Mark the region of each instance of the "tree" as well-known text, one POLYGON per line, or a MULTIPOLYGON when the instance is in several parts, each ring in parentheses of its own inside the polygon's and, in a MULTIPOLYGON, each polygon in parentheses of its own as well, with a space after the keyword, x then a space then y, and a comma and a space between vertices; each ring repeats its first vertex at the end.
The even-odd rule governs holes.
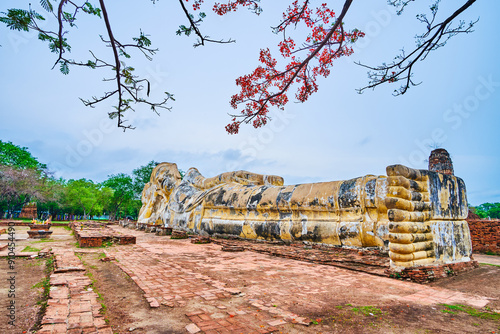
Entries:
MULTIPOLYGON (((344 0, 343 6, 338 15, 324 3, 314 8, 309 0, 294 0, 283 13, 283 20, 273 28, 274 33, 282 34, 283 38, 279 45, 280 52, 287 64, 279 69, 268 48, 261 50, 259 60, 261 64, 252 73, 237 78, 236 83, 242 90, 233 96, 230 103, 235 110, 242 104, 243 109, 233 114, 231 123, 226 126, 226 131, 231 134, 238 133, 241 124, 252 123, 254 127, 261 127, 269 121, 270 106, 282 110, 289 101, 288 93, 293 85, 299 85, 295 97, 298 102, 304 102, 319 89, 316 80, 318 76, 328 77, 335 59, 352 54, 351 45, 365 34, 357 29, 348 29, 345 22, 346 15, 350 10, 353 0, 344 0), (289 35, 290 30, 300 27, 310 33, 304 41, 297 41, 289 35)), ((104 80, 114 82, 114 88, 101 96, 82 100, 86 106, 94 107, 98 103, 113 97, 117 100, 113 111, 108 112, 109 118, 116 118, 118 127, 126 129, 133 127, 125 123, 124 115, 137 104, 147 105, 155 112, 162 108, 169 109, 166 105, 168 101, 173 100, 173 95, 167 92, 163 100, 154 102, 148 99, 151 87, 149 81, 135 76, 133 67, 126 64, 134 51, 142 54, 149 60, 158 50, 152 47, 151 38, 142 31, 128 43, 122 43, 115 38, 110 17, 107 11, 104 0, 99 0, 99 5, 93 5, 88 1, 77 1, 59 0, 57 7, 52 4, 53 0, 40 0, 40 7, 58 20, 54 30, 43 28, 40 22, 46 18, 32 9, 8 9, 0 19, 8 28, 21 31, 33 30, 39 33, 39 39, 48 43, 50 51, 56 54, 54 66, 59 65, 62 74, 68 74, 71 66, 110 70, 113 76, 104 80), (103 20, 107 38, 101 35, 101 40, 110 50, 113 61, 109 62, 91 51, 89 60, 75 60, 68 57, 71 47, 68 41, 68 29, 76 27, 76 21, 82 12, 103 20)), ((413 81, 413 70, 419 60, 425 60, 429 54, 445 45, 449 38, 461 33, 470 33, 475 22, 466 23, 461 18, 457 25, 455 21, 477 0, 463 0, 457 5, 456 10, 441 21, 437 19, 440 0, 428 0, 430 15, 423 12, 416 17, 426 27, 416 37, 416 47, 409 52, 403 52, 390 62, 377 66, 358 64, 369 69, 369 83, 358 92, 384 84, 400 82, 401 86, 393 91, 395 95, 405 94, 410 87, 419 84, 413 81)), ((196 47, 210 43, 233 43, 233 39, 223 40, 209 38, 201 32, 201 24, 207 15, 201 8, 206 6, 205 0, 178 0, 188 24, 178 26, 177 35, 197 36, 196 47), (191 3, 191 10, 185 3, 191 3)), ((225 3, 211 3, 212 9, 217 15, 224 15, 245 6, 257 15, 261 13, 260 0, 229 0, 225 3)), ((395 7, 400 15, 404 13, 406 7, 413 4, 415 0, 388 0, 389 4, 395 7)))
POLYGON ((42 187, 43 199, 38 199, 37 204, 38 213, 42 215, 42 219, 46 219, 49 216, 54 216, 58 214, 64 214, 64 202, 65 186, 66 182, 63 178, 57 179, 52 177, 48 177, 45 181, 42 187))
POLYGON ((159 163, 153 160, 147 164, 134 169, 132 173, 133 177, 133 183, 136 200, 141 198, 142 191, 144 187, 150 180, 151 175, 152 171, 159 163))
POLYGON ((135 216, 134 211, 140 209, 140 201, 138 201, 135 191, 134 184, 132 177, 123 173, 115 175, 110 175, 107 180, 102 183, 103 186, 114 190, 108 201, 108 207, 110 214, 110 220, 115 220, 128 214, 126 213, 131 213, 135 216))
POLYGON ((99 215, 103 213, 103 209, 108 205, 108 201, 112 196, 113 190, 95 183, 93 181, 83 178, 78 180, 69 180, 66 185, 64 194, 65 204, 68 210, 73 213, 79 214, 79 213, 83 214, 86 220, 92 215, 99 215))
POLYGON ((13 211, 19 210, 26 204, 34 200, 45 200, 48 195, 46 189, 46 185, 48 178, 46 165, 39 162, 37 158, 33 157, 26 147, 21 147, 9 142, 4 142, 0 140, 0 212, 7 211, 8 215, 12 215, 13 211))
POLYGON ((475 213, 481 217, 481 218, 485 218, 500 219, 500 203, 484 203, 474 208, 475 209, 475 213))
POLYGON ((0 209, 7 212, 11 216, 14 210, 19 210, 26 204, 37 199, 41 200, 44 199, 43 186, 44 179, 40 177, 37 170, 31 168, 21 169, 15 168, 10 166, 0 165, 0 209))
POLYGON ((27 147, 22 147, 15 145, 11 142, 4 142, 0 140, 0 165, 9 166, 20 169, 32 169, 40 171, 43 171, 47 169, 46 165, 39 162, 36 158, 32 156, 27 147))

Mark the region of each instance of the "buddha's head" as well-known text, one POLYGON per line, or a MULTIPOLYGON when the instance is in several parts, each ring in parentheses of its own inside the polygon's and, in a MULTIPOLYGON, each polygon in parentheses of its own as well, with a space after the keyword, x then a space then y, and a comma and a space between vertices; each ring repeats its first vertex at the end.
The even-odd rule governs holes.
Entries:
POLYGON ((151 176, 150 182, 157 185, 166 192, 170 194, 173 190, 181 181, 181 174, 180 174, 176 164, 172 163, 165 162, 157 165, 153 170, 151 176))

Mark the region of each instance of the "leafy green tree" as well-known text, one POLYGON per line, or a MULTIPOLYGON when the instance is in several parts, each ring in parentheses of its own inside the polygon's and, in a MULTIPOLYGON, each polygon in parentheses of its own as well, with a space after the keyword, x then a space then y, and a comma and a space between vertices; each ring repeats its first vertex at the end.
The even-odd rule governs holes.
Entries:
POLYGON ((108 208, 110 216, 110 220, 118 219, 127 215, 137 216, 136 210, 138 210, 138 206, 141 202, 137 200, 134 186, 134 182, 131 176, 123 173, 114 175, 110 175, 107 180, 102 183, 102 185, 113 190, 112 194, 108 200, 107 208, 108 208))
POLYGON ((45 200, 49 195, 46 191, 46 185, 48 178, 46 165, 39 162, 28 150, 28 148, 15 145, 11 142, 5 142, 0 140, 0 212, 6 211, 10 217, 15 210, 21 210, 24 205, 34 200, 41 201, 45 200))
POLYGON ((50 177, 52 178, 47 178, 42 188, 42 191, 44 195, 44 200, 37 200, 37 205, 38 213, 44 215, 42 218, 45 219, 49 216, 54 216, 58 214, 65 214, 64 198, 66 182, 63 178, 57 179, 50 177))
POLYGON ((133 176, 133 184, 136 200, 141 198, 142 191, 144 188, 145 184, 149 182, 151 175, 152 171, 159 163, 153 160, 148 163, 133 170, 132 174, 133 176))
POLYGON ((0 140, 0 165, 9 166, 16 168, 23 169, 32 169, 40 171, 44 171, 48 168, 46 165, 39 162, 36 158, 32 156, 27 147, 22 147, 15 145, 11 142, 4 142, 0 140))
POLYGON ((481 218, 485 218, 500 219, 500 203, 484 203, 474 208, 475 209, 475 213, 481 217, 481 218))
POLYGON ((94 181, 83 178, 76 181, 72 179, 67 182, 65 189, 64 198, 66 208, 72 213, 77 214, 83 214, 86 220, 92 215, 99 215, 103 213, 105 208, 108 204, 109 199, 112 198, 113 190, 107 187, 104 187, 99 184, 92 182, 94 181))

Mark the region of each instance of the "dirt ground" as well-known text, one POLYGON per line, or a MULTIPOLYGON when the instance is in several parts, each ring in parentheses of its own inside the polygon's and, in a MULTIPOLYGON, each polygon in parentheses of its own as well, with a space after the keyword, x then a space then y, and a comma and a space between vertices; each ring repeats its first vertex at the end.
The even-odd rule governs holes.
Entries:
MULTIPOLYGON (((167 237, 159 237, 141 232, 132 231, 138 238, 138 245, 115 246, 93 249, 93 253, 82 254, 81 258, 105 308, 105 316, 116 333, 189 333, 185 328, 191 322, 185 314, 194 310, 205 309, 214 319, 228 317, 223 309, 236 309, 258 318, 260 311, 248 303, 249 298, 258 298, 269 304, 310 319, 314 322, 308 326, 290 323, 280 326, 278 333, 500 333, 500 316, 492 311, 500 312, 500 266, 483 265, 473 271, 423 286, 414 283, 397 281, 335 268, 248 252, 229 254, 221 251, 214 245, 190 245, 187 241, 171 240, 167 237), (154 271, 159 260, 194 271, 198 275, 205 275, 215 280, 226 282, 228 287, 237 287, 246 292, 246 296, 239 295, 210 301, 190 299, 183 306, 151 308, 144 297, 144 293, 131 278, 118 267, 117 262, 102 262, 103 251, 119 254, 123 250, 128 252, 141 244, 144 251, 156 256, 141 265, 154 271), (488 297, 489 302, 484 308, 412 302, 381 296, 389 296, 392 289, 403 288, 409 291, 431 288, 460 292, 473 296, 488 297), (311 285, 314 280, 321 281, 323 275, 334 275, 350 278, 355 282, 342 288, 333 285, 330 293, 317 290, 299 290, 293 287, 311 285), (250 288, 262 284, 260 296, 252 296, 250 288), (280 289, 294 279, 292 290, 280 289), (254 261, 241 264, 237 259, 245 253, 245 261, 254 261), (312 277, 305 274, 314 271, 318 272, 318 276, 312 277)), ((0 333, 33 333, 30 329, 35 323, 41 289, 32 287, 43 280, 45 260, 16 258, 16 305, 20 305, 16 312, 16 329, 7 325, 8 281, 7 260, 0 258, 1 303, 4 314, 0 323, 0 333)), ((17 240, 16 246, 19 251, 28 246, 35 248, 76 248, 74 239, 66 228, 54 228, 52 241, 17 240)), ((22 237, 23 232, 20 228, 18 235, 22 237)))
MULTIPOLYGON (((40 304, 43 290, 41 284, 46 275, 44 271, 46 263, 45 259, 32 258, 23 256, 18 256, 15 260, 15 264, 14 274, 10 274, 8 260, 5 256, 0 258, 0 280, 2 315, 0 325, 0 333, 16 334, 21 333, 29 333, 31 329, 39 319, 40 304), (6 309, 12 299, 15 303, 15 326, 8 325, 10 312, 6 309), (10 283, 8 279, 15 275, 15 298, 9 298, 10 283)), ((52 227, 54 238, 46 241, 36 240, 26 240, 28 227, 16 227, 16 237, 20 238, 15 241, 16 252, 25 255, 33 252, 22 252, 26 247, 30 247, 34 250, 47 248, 55 244, 61 247, 72 247, 74 243, 69 231, 61 227, 52 227)), ((6 235, 2 235, 0 239, 0 244, 7 244, 6 235)))
POLYGON ((14 334, 21 333, 25 333, 35 324, 40 306, 36 303, 40 300, 42 289, 34 287, 37 283, 41 282, 44 277, 45 259, 34 259, 18 258, 16 261, 16 269, 14 275, 9 274, 10 271, 6 260, 1 259, 0 264, 0 284, 2 303, 2 320, 0 323, 0 333, 10 333, 14 334), (10 312, 8 314, 7 305, 11 300, 15 300, 15 328, 8 324, 10 312), (15 298, 8 298, 8 292, 11 284, 7 281, 11 276, 15 276, 15 298))

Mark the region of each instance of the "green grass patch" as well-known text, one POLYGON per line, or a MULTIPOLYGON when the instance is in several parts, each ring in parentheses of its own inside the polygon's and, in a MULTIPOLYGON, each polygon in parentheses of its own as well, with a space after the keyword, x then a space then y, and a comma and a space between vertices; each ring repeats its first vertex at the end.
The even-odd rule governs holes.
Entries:
POLYGON ((30 246, 26 246, 21 252, 38 252, 42 249, 35 248, 30 246))
POLYGON ((114 245, 112 241, 110 240, 106 241, 103 242, 101 247, 99 248, 105 248, 110 247, 114 245))
POLYGON ((33 285, 31 289, 43 288, 40 298, 37 302, 38 305, 41 305, 37 315, 37 320, 31 329, 35 331, 35 332, 41 328, 41 324, 42 318, 46 311, 47 306, 50 293, 50 275, 52 274, 54 267, 54 257, 50 257, 45 260, 45 271, 44 269, 45 277, 41 281, 33 285))
POLYGON ((101 310, 100 308, 99 313, 103 315, 105 314, 107 310, 107 306, 103 303, 101 303, 101 310))
POLYGON ((382 310, 373 306, 363 306, 359 307, 356 307, 351 309, 353 312, 360 313, 366 316, 370 315, 371 316, 375 316, 382 315, 382 310))
POLYGON ((458 304, 454 305, 444 304, 440 304, 446 308, 442 310, 442 312, 447 313, 457 314, 457 312, 452 312, 455 311, 459 311, 464 312, 472 316, 477 317, 482 319, 493 320, 500 320, 500 313, 492 312, 487 308, 486 307, 486 312, 478 310, 472 307, 464 305, 458 304), (454 311, 449 311, 452 310, 454 311))
POLYGON ((500 253, 496 253, 491 251, 488 251, 484 254, 489 255, 500 256, 500 253))
POLYGON ((487 265, 491 266, 500 267, 500 265, 485 263, 480 263, 480 265, 487 265))

